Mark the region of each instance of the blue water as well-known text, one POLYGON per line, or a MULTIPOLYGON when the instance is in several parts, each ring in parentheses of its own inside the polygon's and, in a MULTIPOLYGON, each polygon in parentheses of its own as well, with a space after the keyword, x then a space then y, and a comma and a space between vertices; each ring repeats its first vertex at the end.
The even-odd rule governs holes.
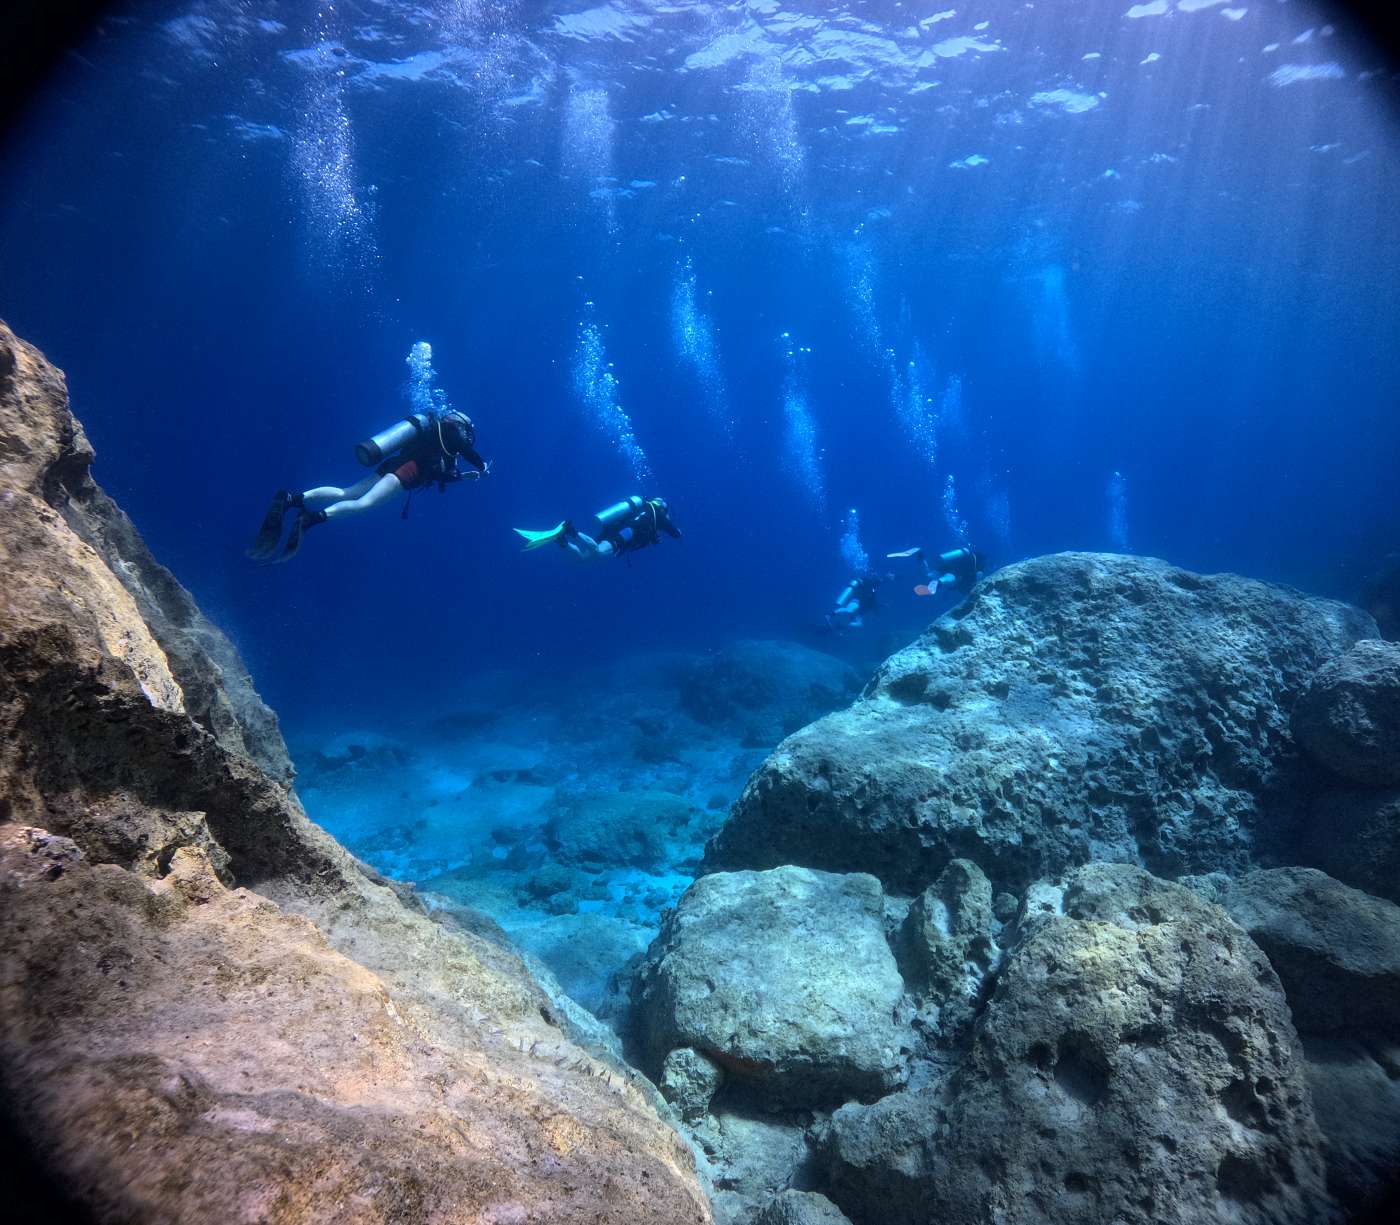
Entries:
MULTIPOLYGON (((0 314, 62 367, 98 454, 96 473, 163 559, 243 648, 262 690, 291 726, 361 718, 382 726, 449 703, 485 667, 565 674, 590 661, 663 646, 699 649, 751 635, 823 641, 815 627, 848 577, 847 512, 858 510, 858 545, 873 559, 914 544, 951 548, 963 531, 997 562, 1064 548, 1125 549, 1349 596, 1378 557, 1400 547, 1394 474, 1399 445, 1400 171, 1387 65, 1320 5, 1257 0, 913 5, 560 3, 297 4, 247 0, 118 10, 62 67, 9 133, 0 158, 0 314), (315 532, 291 565, 260 569, 241 556, 273 489, 355 480, 354 443, 407 410, 405 360, 416 341, 429 341, 439 387, 474 418, 492 477, 315 532), (522 556, 510 528, 577 519, 633 491, 668 497, 685 537, 621 563, 574 568, 553 551, 522 556)), ((914 632, 945 604, 917 600, 901 584, 855 654, 914 632)))

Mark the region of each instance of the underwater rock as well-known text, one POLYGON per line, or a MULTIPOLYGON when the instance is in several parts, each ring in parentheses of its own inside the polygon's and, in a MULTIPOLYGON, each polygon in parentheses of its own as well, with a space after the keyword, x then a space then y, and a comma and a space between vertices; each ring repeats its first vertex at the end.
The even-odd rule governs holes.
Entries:
POLYGON ((1204 895, 1223 907, 1265 952, 1283 985, 1296 1028, 1303 1035, 1345 1036, 1384 1035, 1400 1040, 1400 906, 1340 883, 1322 872, 1308 867, 1255 871, 1235 880, 1214 876, 1200 886, 1204 895))
POLYGON ((685 799, 665 792, 644 791, 594 792, 558 796, 545 827, 545 838, 552 853, 559 862, 595 871, 617 867, 655 868, 668 866, 674 841, 684 841, 685 830, 698 813, 685 799))
POLYGON ((1304 1078, 1302 1055, 1277 978, 1261 950, 1219 909, 1187 890, 1125 865, 1094 865, 1072 871, 1064 884, 1063 911, 1032 922, 1007 955, 964 1060, 946 1078, 868 1106, 848 1105, 833 1114, 831 1132, 832 1197, 854 1220, 962 1225, 996 1218, 1028 1225, 1143 1225, 1160 1220, 1243 1222, 1253 1225, 1314 1225, 1334 1215, 1324 1183, 1322 1146, 1304 1078))
POLYGON ((49 1175, 95 1213, 130 1222, 274 1217, 287 1222, 340 1220, 353 1202, 358 1219, 547 1217, 551 1221, 711 1220, 688 1149, 664 1121, 658 1095, 570 1023, 511 950, 483 933, 430 918, 411 888, 389 885, 308 821, 287 785, 286 750, 226 639, 211 629, 86 474, 92 454, 68 409, 61 375, 0 326, 0 473, 5 481, 0 557, 8 578, 0 621, 0 973, 0 1072, 8 1100, 49 1175))
POLYGON ((973 1017, 976 997, 998 954, 993 935, 993 897, 990 884, 977 866, 966 860, 953 860, 930 887, 914 901, 903 923, 896 946, 901 972, 913 991, 932 1006, 930 1026, 951 1040, 973 1017))
POLYGON ((856 703, 790 736, 755 774, 706 853, 706 869, 767 868, 783 863, 876 874, 893 892, 920 893, 954 857, 977 862, 998 890, 1015 890, 1090 858, 1143 864, 1162 875, 1252 867, 1259 843, 1274 829, 1291 828, 1304 802, 1299 784, 1308 771, 1289 730, 1288 713, 1316 668, 1376 629, 1356 608, 1231 575, 1200 576, 1149 558, 1063 553, 1011 565, 978 584, 969 599, 883 665, 856 703))
POLYGON ((820 1193, 788 1189, 768 1203, 754 1220, 754 1225, 851 1225, 849 1219, 829 1200, 820 1193))
POLYGON ((908 1034, 896 1022, 905 989, 885 936, 882 892, 876 879, 864 874, 838 875, 785 866, 765 872, 720 873, 699 878, 667 916, 640 972, 635 990, 636 1015, 645 1048, 656 1068, 674 1048, 692 1047, 721 1065, 730 1081, 750 1084, 769 1107, 804 1106, 880 1096, 903 1080, 908 1034))
POLYGON ((1357 1221, 1394 1222, 1394 1191, 1400 1180, 1400 1044, 1305 1037, 1306 1069, 1317 1121, 1327 1141, 1328 1187, 1357 1221))
POLYGON ((705 1115, 690 1131, 700 1154, 703 1172, 710 1186, 717 1225, 750 1225, 758 1211, 793 1182, 802 1180, 812 1155, 804 1123, 799 1118, 742 1113, 726 1109, 705 1115))
POLYGON ((858 673, 847 662, 796 643, 745 639, 684 665, 678 676, 678 695, 681 708, 699 723, 712 726, 733 725, 745 728, 749 740, 768 747, 807 723, 847 701, 859 690, 861 682, 858 673))
POLYGON ((663 1096, 677 1108, 685 1120, 694 1120, 705 1114, 724 1079, 723 1070, 713 1061, 692 1048, 677 1048, 668 1054, 663 1063, 659 1086, 663 1096))
POLYGON ((1303 691, 1293 711, 1292 724, 1296 738, 1318 763, 1350 782, 1365 786, 1392 787, 1400 784, 1400 644, 1365 639, 1321 667, 1303 691))
POLYGON ((1332 791, 1314 799, 1310 819, 1303 827, 1298 858, 1349 885, 1400 904, 1400 789, 1388 790, 1332 791))

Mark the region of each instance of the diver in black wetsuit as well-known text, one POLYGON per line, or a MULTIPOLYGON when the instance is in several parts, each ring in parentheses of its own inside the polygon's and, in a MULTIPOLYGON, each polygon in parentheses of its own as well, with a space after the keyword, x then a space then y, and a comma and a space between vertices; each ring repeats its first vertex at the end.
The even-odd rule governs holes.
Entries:
POLYGON ((374 473, 349 487, 317 487, 298 493, 280 490, 276 493, 248 556, 259 561, 285 561, 297 553, 306 530, 329 520, 373 509, 405 491, 411 492, 435 483, 442 489, 461 479, 478 479, 491 471, 490 465, 476 450, 474 425, 464 412, 452 410, 412 415, 355 448, 361 463, 374 467, 374 473), (278 550, 284 516, 289 509, 298 511, 284 548, 278 550), (329 503, 320 509, 310 509, 307 504, 316 501, 329 503), (466 471, 460 470, 457 462, 460 457, 472 467, 466 471))
POLYGON ((596 526, 592 535, 579 532, 568 519, 552 529, 541 531, 514 529, 524 540, 527 552, 553 542, 581 560, 628 555, 659 542, 663 533, 679 540, 682 534, 672 521, 669 506, 663 498, 644 499, 638 495, 631 495, 595 515, 596 526))
POLYGON ((892 575, 880 575, 869 572, 852 579, 837 597, 835 608, 825 616, 827 626, 832 629, 863 627, 865 616, 878 612, 880 608, 876 595, 878 587, 884 582, 892 580, 892 575))
POLYGON ((914 588, 916 595, 931 596, 946 588, 966 594, 985 573, 985 559, 970 546, 963 546, 938 555, 931 563, 922 548, 917 547, 887 554, 890 559, 914 558, 922 568, 926 580, 914 588))

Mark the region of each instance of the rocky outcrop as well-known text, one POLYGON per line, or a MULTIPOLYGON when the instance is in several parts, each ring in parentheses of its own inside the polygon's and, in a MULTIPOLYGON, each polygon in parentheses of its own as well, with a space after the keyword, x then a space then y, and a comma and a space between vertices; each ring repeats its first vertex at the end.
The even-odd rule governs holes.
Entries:
POLYGON ((67 407, 61 375, 0 326, 0 562, 7 575, 0 615, 0 1067, 6 1100, 50 1175, 104 1220, 138 1221, 252 1218, 291 1221, 370 1220, 428 1219, 705 1222, 711 1218, 686 1147, 659 1116, 656 1093, 574 1030, 519 960, 488 928, 430 919, 411 893, 372 875, 306 819, 288 785, 285 748, 226 639, 213 630, 86 475, 92 452, 67 407))
POLYGON ((956 857, 977 862, 997 889, 1019 891, 1035 880, 1091 859, 1141 863, 1160 875, 1251 867, 1273 831, 1291 830, 1302 817, 1307 772, 1289 729, 1289 712, 1319 666, 1376 631, 1368 616, 1348 606, 1230 575, 1199 576, 1147 558, 1065 553, 1012 565, 983 581, 964 604, 884 664, 858 701, 789 737, 754 776, 706 854, 707 869, 767 868, 790 862, 824 870, 871 872, 898 893, 918 894, 956 857))
POLYGON ((766 872, 719 873, 699 878, 667 917, 637 978, 636 1018, 649 1059, 657 1068, 675 1048, 693 1048, 721 1066, 730 1080, 749 1085, 771 1106, 804 1106, 876 1097, 896 1086, 903 1077, 908 1037, 897 1023, 905 989, 885 936, 883 895, 878 882, 868 875, 837 875, 786 867, 766 872))
POLYGON ((1351 649, 1322 665, 1302 692, 1292 714, 1292 730, 1301 744, 1320 764, 1350 782, 1364 786, 1393 787, 1400 785, 1400 644, 1369 640, 1356 643, 1351 649))
POLYGON ((995 921, 991 886, 979 868, 968 860, 954 860, 912 905, 899 931, 895 948, 904 977, 924 1006, 923 1022, 927 1030, 946 1040, 956 1039, 975 1014, 978 998, 999 953, 994 937, 995 921))
POLYGON ((1312 868, 1288 868, 1252 872, 1236 880, 1216 876, 1195 884, 1203 894, 1223 907, 1265 952, 1284 987, 1299 1033, 1336 1036, 1374 1035, 1400 1040, 1400 906, 1349 887, 1312 868))
POLYGON ((833 1199, 856 1221, 972 1223, 995 1219, 1049 1225, 1181 1221, 1314 1225, 1333 1216, 1324 1182, 1322 1144, 1311 1109, 1299 1048, 1279 983, 1263 954, 1224 912, 1186 890, 1123 865, 1090 865, 1069 875, 1058 909, 1026 918, 975 1032, 968 1056, 944 1079, 875 1104, 844 1106, 832 1119, 833 1199))
POLYGON ((849 1221, 831 1201, 817 1193, 788 1189, 768 1203, 755 1219, 754 1225, 850 1225, 849 1221))
POLYGON ((1313 799, 1308 819, 1301 832, 1298 860, 1318 867, 1339 880, 1367 892, 1400 904, 1400 789, 1329 791, 1313 799))

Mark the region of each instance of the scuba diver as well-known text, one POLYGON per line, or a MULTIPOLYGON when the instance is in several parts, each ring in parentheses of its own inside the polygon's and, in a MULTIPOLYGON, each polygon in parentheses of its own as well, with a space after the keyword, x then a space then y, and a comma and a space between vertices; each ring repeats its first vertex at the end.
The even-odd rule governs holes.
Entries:
POLYGON ((965 594, 982 578, 985 570, 985 560, 970 546, 963 546, 940 554, 931 564, 922 548, 917 547, 887 554, 888 559, 914 558, 923 569, 925 581, 913 587, 918 596, 933 596, 946 587, 965 594))
POLYGON ((668 504, 661 498, 644 499, 638 495, 633 495, 599 511, 595 517, 596 527, 592 536, 578 531, 570 520, 565 520, 551 530, 539 531, 516 528, 515 532, 523 538, 525 552, 553 543, 568 550, 573 556, 582 560, 627 555, 659 542, 662 532, 678 540, 682 534, 672 521, 668 504))
POLYGON ((864 616, 878 612, 879 608, 876 592, 882 582, 892 581, 893 575, 878 575, 871 571, 851 580, 836 599, 836 607, 825 616, 827 627, 833 630, 844 628, 858 628, 864 625, 864 616))
POLYGON ((280 489, 274 496, 255 541, 246 553, 252 560, 282 563, 296 554, 307 529, 336 518, 369 510, 385 503, 403 491, 411 493, 436 482, 442 492, 450 482, 479 478, 490 473, 492 467, 475 449, 475 428, 469 416, 457 410, 439 411, 414 413, 356 447, 356 457, 363 466, 375 468, 373 473, 349 487, 317 487, 298 493, 280 489), (278 551, 284 516, 289 509, 298 512, 284 546, 278 551), (465 472, 458 468, 459 457, 472 466, 465 472), (320 509, 310 509, 310 502, 328 503, 320 509))

